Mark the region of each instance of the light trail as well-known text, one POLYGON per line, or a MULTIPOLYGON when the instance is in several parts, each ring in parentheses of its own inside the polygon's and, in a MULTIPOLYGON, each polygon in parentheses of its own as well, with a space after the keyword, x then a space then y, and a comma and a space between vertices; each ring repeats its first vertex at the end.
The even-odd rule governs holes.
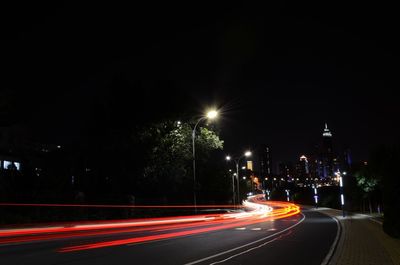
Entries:
MULTIPOLYGON (((73 207, 96 208, 166 208, 170 209, 177 208, 193 208, 194 210, 195 206, 193 205, 106 205, 84 204, 41 204, 21 203, 0 203, 0 206, 4 206, 15 207, 13 206, 22 207, 20 206, 27 207, 73 207)), ((232 208, 235 206, 231 205, 196 205, 197 208, 205 208, 209 209, 214 208, 232 208)), ((244 206, 240 206, 238 207, 242 207, 244 206)))
MULTIPOLYGON (((60 252, 67 252, 85 250, 129 244, 147 242, 157 240, 166 239, 239 227, 285 218, 299 214, 300 210, 298 206, 288 202, 268 201, 263 200, 263 195, 257 195, 251 197, 242 204, 245 210, 229 213, 196 215, 153 218, 146 218, 125 220, 101 221, 93 222, 89 223, 85 222, 75 222, 64 225, 59 224, 57 227, 43 227, 0 230, 0 244, 28 242, 32 242, 79 237, 91 237, 116 234, 130 236, 129 238, 97 242, 65 247, 58 250, 60 252), (128 233, 136 233, 145 231, 148 235, 144 235, 133 236, 128 233)), ((207 206, 210 208, 216 207, 220 209, 222 205, 207 206)), ((145 206, 151 208, 157 208, 157 206, 145 206)), ((177 206, 172 206, 169 208, 176 208, 177 206)), ((178 206, 180 207, 192 207, 190 206, 178 206)))

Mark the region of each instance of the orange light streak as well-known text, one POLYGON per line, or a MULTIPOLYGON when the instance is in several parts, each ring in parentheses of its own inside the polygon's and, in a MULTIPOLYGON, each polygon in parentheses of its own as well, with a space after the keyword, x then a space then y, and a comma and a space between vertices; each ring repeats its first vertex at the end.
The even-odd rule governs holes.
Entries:
MULTIPOLYGON (((98 248, 151 241, 209 232, 236 227, 243 226, 290 217, 299 214, 300 210, 299 206, 287 202, 265 201, 262 194, 250 197, 243 205, 246 210, 229 213, 183 216, 122 220, 87 222, 75 222, 67 224, 62 224, 58 227, 44 227, 0 230, 0 244, 25 242, 80 237, 140 232, 156 233, 150 235, 127 238, 67 247, 60 249, 59 252, 66 252, 98 248), (183 231, 173 231, 179 229, 191 229, 183 231)), ((160 208, 188 208, 193 206, 163 206, 160 208)), ((206 206, 204 205, 199 207, 217 208, 226 207, 226 205, 220 205, 206 206)), ((82 205, 70 205, 67 207, 86 207, 82 205)), ((159 206, 144 206, 150 208, 156 208, 159 206)), ((96 207, 103 207, 103 205, 97 205, 96 207)), ((120 207, 117 204, 113 207, 120 207)), ((140 208, 141 206, 133 206, 140 208)))

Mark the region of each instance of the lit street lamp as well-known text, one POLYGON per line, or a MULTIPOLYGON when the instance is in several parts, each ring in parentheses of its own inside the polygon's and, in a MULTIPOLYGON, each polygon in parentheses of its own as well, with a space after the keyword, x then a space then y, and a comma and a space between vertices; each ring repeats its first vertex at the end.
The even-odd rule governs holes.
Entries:
POLYGON ((266 188, 267 200, 270 200, 270 191, 271 190, 267 189, 266 188))
POLYGON ((318 208, 318 196, 317 185, 314 185, 313 189, 314 187, 314 194, 315 208, 318 208))
MULTIPOLYGON (((342 214, 344 218, 345 216, 344 204, 345 202, 344 197, 343 180, 342 174, 341 174, 339 170, 338 172, 335 173, 339 178, 340 194, 340 198, 341 202, 342 214)), ((343 172, 343 175, 346 175, 346 172, 343 172)))
POLYGON ((286 189, 285 191, 286 193, 288 203, 290 200, 290 190, 286 189))
MULTIPOLYGON (((233 173, 232 176, 232 196, 233 200, 232 201, 233 205, 235 205, 235 196, 236 198, 235 194, 234 181, 234 176, 236 176, 236 173, 233 173)), ((226 156, 225 160, 226 159, 228 161, 232 160, 231 159, 231 157, 230 156, 226 156)), ((229 173, 230 172, 233 170, 229 169, 229 173)))
MULTIPOLYGON (((252 155, 251 151, 246 151, 243 155, 234 159, 233 159, 236 165, 236 177, 237 187, 237 191, 238 205, 240 202, 239 183, 239 166, 240 160, 244 157, 248 157, 252 155)), ((227 156, 226 159, 228 161, 232 160, 231 156, 227 156)), ((233 194, 234 200, 235 202, 234 187, 233 185, 233 187, 233 194)), ((233 183, 235 182, 233 180, 232 183, 234 185, 233 183)))
POLYGON ((212 120, 217 118, 218 116, 218 112, 215 110, 211 110, 207 112, 206 115, 200 118, 195 125, 192 132, 192 144, 193 164, 193 199, 195 210, 195 212, 197 212, 197 208, 196 189, 196 166, 195 149, 195 145, 196 129, 200 122, 206 119, 212 120))

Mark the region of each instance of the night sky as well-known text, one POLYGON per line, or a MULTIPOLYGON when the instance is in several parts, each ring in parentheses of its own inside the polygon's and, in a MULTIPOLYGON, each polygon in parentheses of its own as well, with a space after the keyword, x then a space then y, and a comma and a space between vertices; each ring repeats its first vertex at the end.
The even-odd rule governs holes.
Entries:
POLYGON ((350 146, 356 159, 366 159, 371 148, 382 143, 398 143, 400 109, 396 92, 398 63, 396 15, 394 7, 376 3, 370 6, 363 2, 353 4, 332 2, 325 3, 279 3, 263 6, 228 3, 215 5, 201 2, 191 3, 153 3, 137 5, 117 4, 48 3, 12 4, 4 9, 6 15, 2 17, 3 34, 1 94, 6 95, 1 101, 1 122, 5 124, 16 122, 30 128, 32 137, 49 142, 66 143, 83 141, 95 118, 104 115, 104 126, 111 122, 123 125, 132 122, 139 123, 170 116, 187 119, 212 106, 222 108, 223 116, 217 123, 229 153, 239 152, 260 143, 270 144, 274 161, 294 160, 320 142, 325 121, 333 132, 335 148, 350 146))

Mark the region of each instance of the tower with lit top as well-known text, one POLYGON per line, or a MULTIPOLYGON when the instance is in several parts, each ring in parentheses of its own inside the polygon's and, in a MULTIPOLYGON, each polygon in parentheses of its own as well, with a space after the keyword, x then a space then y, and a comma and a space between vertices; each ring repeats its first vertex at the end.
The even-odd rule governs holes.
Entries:
POLYGON ((333 135, 331 131, 329 129, 327 123, 325 123, 325 127, 322 134, 322 145, 319 165, 320 177, 325 180, 328 180, 333 177, 333 158, 334 158, 332 145, 333 147, 332 141, 333 135))

